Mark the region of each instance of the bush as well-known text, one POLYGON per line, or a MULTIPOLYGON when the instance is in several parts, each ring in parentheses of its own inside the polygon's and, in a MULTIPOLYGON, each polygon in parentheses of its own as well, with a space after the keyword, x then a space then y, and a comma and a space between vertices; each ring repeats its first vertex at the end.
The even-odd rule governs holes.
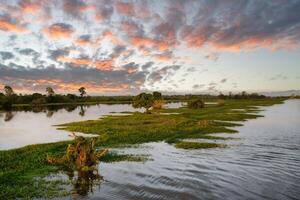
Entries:
POLYGON ((188 108, 193 109, 197 109, 204 108, 204 102, 200 99, 195 99, 197 100, 193 100, 189 102, 188 103, 188 108))

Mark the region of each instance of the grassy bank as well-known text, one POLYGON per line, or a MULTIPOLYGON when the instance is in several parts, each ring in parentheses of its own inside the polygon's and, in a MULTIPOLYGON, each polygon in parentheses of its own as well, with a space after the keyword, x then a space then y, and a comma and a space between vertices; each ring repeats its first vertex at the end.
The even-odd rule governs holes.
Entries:
MULTIPOLYGON (((152 114, 134 113, 124 116, 108 116, 102 119, 70 123, 59 126, 60 129, 77 132, 90 133, 99 135, 97 145, 99 147, 114 147, 126 145, 139 144, 148 142, 165 141, 178 147, 187 149, 219 147, 219 145, 212 143, 183 142, 183 139, 197 138, 214 139, 225 139, 221 137, 217 137, 207 134, 218 133, 232 133, 237 132, 231 127, 240 126, 240 122, 244 121, 248 119, 252 119, 262 116, 257 114, 259 110, 256 106, 268 106, 282 102, 282 99, 263 99, 259 100, 227 100, 223 106, 213 105, 208 105, 205 109, 193 110, 187 108, 169 109, 164 109, 152 112, 152 114)), ((66 183, 59 181, 51 181, 40 178, 60 170, 58 167, 50 165, 46 162, 46 155, 58 155, 63 154, 69 141, 49 144, 33 145, 18 149, 5 151, 0 151, 0 199, 32 198, 33 197, 50 197, 63 195, 67 192, 61 187, 66 183)), ((143 157, 139 158, 138 156, 110 154, 102 159, 107 162, 127 160, 136 161, 144 161, 143 157)))
POLYGON ((210 105, 203 109, 193 110, 187 108, 169 109, 164 109, 152 112, 152 114, 147 114, 135 112, 130 115, 120 116, 109 116, 102 119, 71 123, 61 125, 61 129, 69 131, 76 132, 99 134, 99 140, 98 145, 103 146, 115 146, 127 144, 136 144, 149 142, 164 141, 171 143, 176 143, 182 139, 193 138, 210 138, 207 134, 214 133, 232 133, 236 132, 232 127, 241 125, 238 122, 244 121, 248 119, 252 119, 261 116, 256 113, 260 110, 253 106, 266 106, 282 102, 278 99, 266 99, 262 100, 227 100, 224 106, 210 105))

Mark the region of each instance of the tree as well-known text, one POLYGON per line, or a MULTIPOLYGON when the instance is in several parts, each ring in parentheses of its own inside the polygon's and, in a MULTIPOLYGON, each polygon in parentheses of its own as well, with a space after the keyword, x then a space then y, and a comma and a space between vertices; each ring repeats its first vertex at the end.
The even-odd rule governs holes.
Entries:
POLYGON ((133 100, 133 107, 136 108, 144 108, 146 109, 146 113, 149 113, 149 108, 151 108, 153 104, 154 100, 154 98, 152 94, 144 93, 140 93, 140 94, 134 97, 133 100))
POLYGON ((241 95, 242 97, 246 97, 247 96, 247 92, 246 91, 242 91, 241 95))
POLYGON ((46 91, 49 97, 53 96, 55 93, 53 89, 54 88, 48 87, 47 86, 46 91))
POLYGON ((200 99, 195 99, 197 100, 193 100, 189 102, 188 103, 188 108, 193 109, 197 109, 204 108, 204 102, 200 99))
POLYGON ((153 95, 154 100, 161 100, 162 98, 162 94, 159 92, 155 91, 154 90, 153 95))
POLYGON ((9 86, 7 84, 5 87, 4 85, 4 90, 7 97, 8 95, 8 97, 13 95, 14 93, 13 89, 9 86))
POLYGON ((162 109, 165 103, 165 101, 164 101, 161 93, 156 91, 154 91, 153 94, 154 101, 152 106, 154 110, 155 109, 162 109))
POLYGON ((86 88, 84 87, 82 87, 77 90, 80 92, 80 96, 83 97, 86 93, 86 88))

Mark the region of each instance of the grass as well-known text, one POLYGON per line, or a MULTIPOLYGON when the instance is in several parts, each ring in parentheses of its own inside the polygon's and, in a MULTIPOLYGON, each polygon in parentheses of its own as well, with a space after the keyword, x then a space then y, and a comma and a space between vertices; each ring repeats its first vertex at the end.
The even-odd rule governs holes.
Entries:
POLYGON ((230 127, 240 126, 239 122, 260 117, 262 116, 256 113, 260 110, 253 106, 266 106, 281 102, 281 100, 275 99, 266 99, 262 100, 236 100, 226 101, 226 105, 222 106, 212 105, 203 109, 196 109, 194 110, 186 108, 170 109, 165 109, 154 111, 150 114, 146 114, 135 112, 125 116, 108 116, 102 119, 71 123, 60 125, 60 129, 67 130, 67 131, 97 134, 102 138, 106 138, 106 140, 99 140, 98 145, 108 147, 129 144, 137 144, 149 142, 165 141, 169 143, 174 143, 182 139, 193 138, 201 138, 205 135, 213 133, 233 133, 238 132, 230 127), (160 113, 180 113, 175 115, 163 115, 160 113), (245 109, 243 110, 231 110, 233 109, 245 109))
MULTIPOLYGON (((199 148, 218 147, 220 144, 210 143, 182 142, 183 139, 199 138, 212 139, 227 139, 222 137, 212 136, 213 133, 233 133, 238 132, 231 127, 241 126, 240 122, 262 116, 256 113, 261 110, 255 106, 268 106, 279 103, 282 103, 282 99, 271 99, 251 100, 227 100, 224 105, 208 105, 207 108, 194 110, 186 108, 170 109, 164 109, 152 111, 152 114, 146 114, 135 112, 130 115, 120 116, 107 116, 100 119, 81 122, 77 122, 61 125, 58 128, 69 131, 87 133, 98 134, 97 146, 101 148, 104 147, 114 147, 146 143, 151 142, 165 141, 171 144, 175 144, 175 147, 192 149, 199 148), (163 115, 162 113, 179 113, 177 114, 163 115)), ((64 153, 68 142, 58 142, 49 144, 31 145, 23 148, 5 151, 0 151, 0 199, 34 198, 42 198, 60 196, 67 193, 60 187, 65 184, 61 182, 51 182, 37 178, 47 176, 48 174, 60 171, 58 167, 50 165, 46 162, 46 155, 60 155, 64 153)), ((131 155, 119 155, 114 153, 110 153, 101 160, 106 162, 129 161, 145 161, 148 157, 131 155)))
POLYGON ((192 142, 180 141, 181 142, 177 142, 175 145, 176 148, 189 149, 205 149, 210 148, 223 147, 224 145, 219 144, 215 143, 199 142, 192 142))

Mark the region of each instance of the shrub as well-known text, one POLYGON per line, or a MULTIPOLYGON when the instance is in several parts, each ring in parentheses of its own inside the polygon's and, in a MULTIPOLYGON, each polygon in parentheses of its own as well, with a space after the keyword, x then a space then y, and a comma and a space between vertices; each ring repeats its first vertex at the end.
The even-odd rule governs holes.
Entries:
POLYGON ((192 100, 188 102, 188 108, 193 109, 197 109, 204 108, 204 102, 200 99, 195 99, 197 100, 192 100))

